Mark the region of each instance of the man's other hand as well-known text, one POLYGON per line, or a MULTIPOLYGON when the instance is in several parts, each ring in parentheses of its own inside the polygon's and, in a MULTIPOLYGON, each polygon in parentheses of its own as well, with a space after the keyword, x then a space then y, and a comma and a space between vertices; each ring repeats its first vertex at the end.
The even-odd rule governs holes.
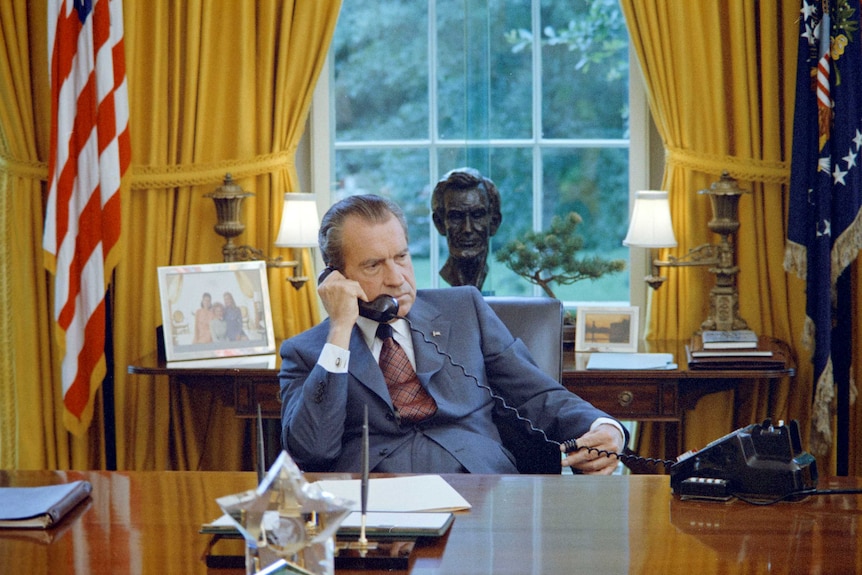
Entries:
MULTIPOLYGON (((600 450, 615 453, 622 453, 624 438, 615 426, 608 424, 602 424, 577 439, 576 444, 579 449, 568 454, 562 461, 562 466, 569 466, 585 474, 602 475, 611 475, 619 464, 619 460, 615 455, 608 456, 595 450, 600 450)), ((565 446, 561 446, 561 451, 565 450, 565 446)))

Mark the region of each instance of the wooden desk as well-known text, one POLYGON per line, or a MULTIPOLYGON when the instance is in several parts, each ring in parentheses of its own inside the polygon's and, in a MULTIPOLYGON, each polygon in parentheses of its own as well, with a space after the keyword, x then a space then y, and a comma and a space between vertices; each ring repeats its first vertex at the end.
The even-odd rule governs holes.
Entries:
MULTIPOLYGON (((816 496, 801 502, 759 507, 736 501, 729 503, 678 502, 670 493, 668 476, 448 476, 443 477, 474 506, 469 512, 459 512, 447 536, 419 541, 409 573, 413 575, 518 575, 562 573, 623 574, 627 573, 700 574, 801 573, 852 574, 862 562, 862 495, 816 496)), ((1 565, 19 574, 101 574, 236 573, 228 570, 207 569, 204 560, 210 538, 197 532, 202 524, 221 515, 214 498, 255 487, 255 474, 248 472, 74 472, 0 471, 0 485, 36 485, 84 478, 94 483, 92 502, 52 532, 35 532, 27 536, 0 530, 1 565)), ((820 481, 819 488, 862 488, 862 478, 844 477, 820 481)))
MULTIPOLYGON (((661 457, 671 460, 681 453, 686 411, 694 408, 702 396, 728 390, 740 390, 764 380, 775 386, 782 378, 794 375, 796 365, 788 364, 782 370, 689 370, 686 362, 684 342, 652 342, 641 351, 673 353, 679 369, 666 371, 654 370, 620 370, 606 371, 586 370, 589 353, 564 352, 563 383, 570 390, 613 416, 623 420, 668 422, 665 441, 667 451, 661 457)), ((277 376, 279 361, 273 357, 275 368, 171 368, 153 355, 128 367, 128 373, 167 376, 172 384, 214 386, 222 388, 225 399, 230 402, 238 417, 256 417, 258 403, 264 418, 280 419, 280 400, 277 376)), ((266 443, 278 443, 280 436, 277 432, 266 443)))

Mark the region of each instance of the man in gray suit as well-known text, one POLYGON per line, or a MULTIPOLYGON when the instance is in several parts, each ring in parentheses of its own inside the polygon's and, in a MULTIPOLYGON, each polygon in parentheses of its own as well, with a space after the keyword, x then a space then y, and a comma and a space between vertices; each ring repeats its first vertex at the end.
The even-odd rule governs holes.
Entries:
MULTIPOLYGON (((370 469, 379 472, 446 473, 517 473, 511 453, 504 448, 492 416, 503 400, 555 444, 577 437, 577 445, 620 453, 627 438, 619 423, 570 392, 535 365, 522 341, 514 339, 473 286, 417 291, 408 245, 406 221, 397 205, 379 196, 352 196, 333 205, 323 218, 319 239, 323 259, 332 271, 317 289, 329 317, 324 322, 284 342, 281 347, 282 444, 304 471, 360 471, 363 406, 369 407, 370 469), (404 350, 415 389, 412 406, 394 402, 377 357, 388 353, 378 333, 379 323, 360 315, 358 300, 371 301, 383 293, 395 298, 399 303, 398 318, 386 323, 393 328, 395 342, 404 350)), ((561 464, 585 473, 610 474, 618 464, 617 459, 582 449, 561 457, 561 464)))

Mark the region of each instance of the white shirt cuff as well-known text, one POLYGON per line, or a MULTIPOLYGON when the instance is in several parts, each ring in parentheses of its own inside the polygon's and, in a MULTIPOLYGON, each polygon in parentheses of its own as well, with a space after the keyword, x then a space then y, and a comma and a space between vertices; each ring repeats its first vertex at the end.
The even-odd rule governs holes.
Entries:
POLYGON ((331 373, 346 373, 348 370, 348 366, 350 351, 330 343, 326 343, 322 350, 317 363, 331 373))
POLYGON ((605 424, 609 424, 617 428, 621 435, 623 448, 626 447, 625 443, 625 439, 626 435, 622 427, 619 422, 615 420, 610 418, 600 417, 593 422, 590 428, 590 431, 594 431, 599 425, 605 424))

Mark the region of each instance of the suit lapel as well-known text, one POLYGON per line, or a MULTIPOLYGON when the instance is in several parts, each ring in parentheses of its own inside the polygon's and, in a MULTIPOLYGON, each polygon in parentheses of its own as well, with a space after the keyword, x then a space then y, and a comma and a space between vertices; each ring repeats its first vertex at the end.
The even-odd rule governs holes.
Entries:
POLYGON ((421 299, 417 299, 408 315, 410 323, 418 376, 422 385, 430 391, 429 382, 432 376, 441 370, 447 358, 436 350, 447 350, 451 331, 451 322, 441 317, 438 310, 421 299))

